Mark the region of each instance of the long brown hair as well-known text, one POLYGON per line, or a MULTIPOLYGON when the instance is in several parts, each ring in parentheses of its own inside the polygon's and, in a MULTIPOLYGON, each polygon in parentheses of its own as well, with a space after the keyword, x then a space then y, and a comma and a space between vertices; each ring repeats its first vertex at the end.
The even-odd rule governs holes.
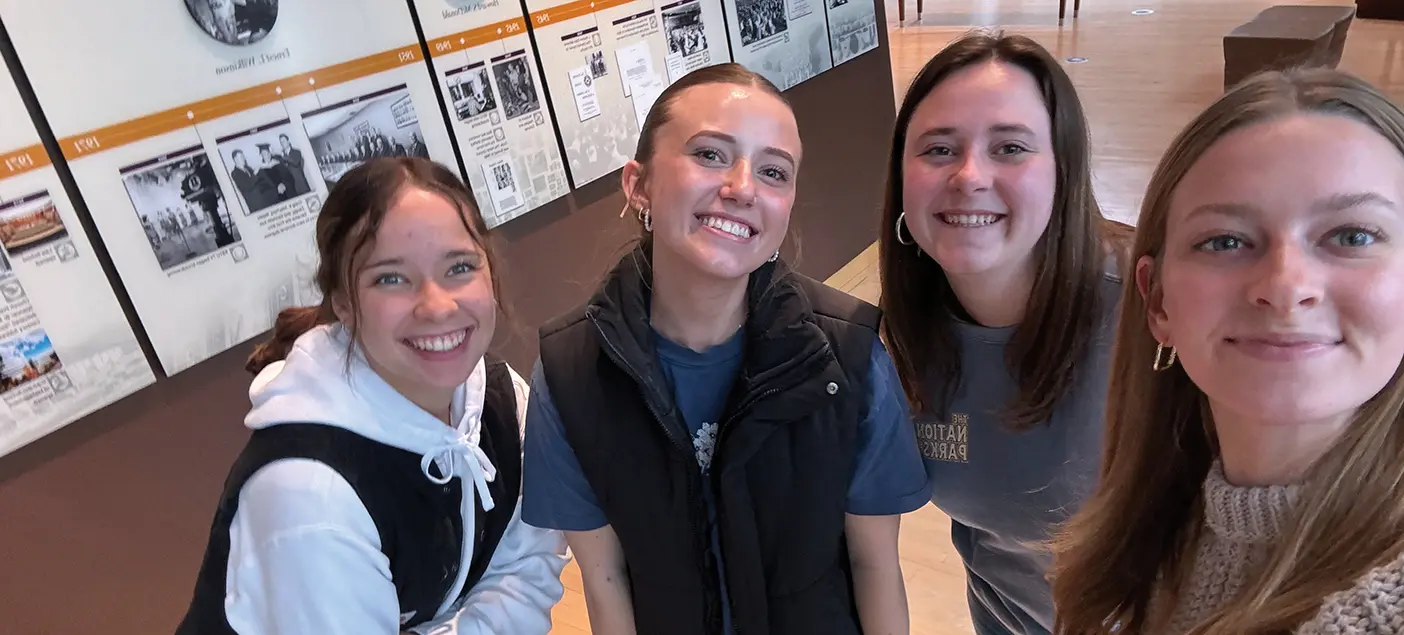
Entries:
MULTIPOLYGON (((1178 364, 1160 373, 1151 370, 1157 347, 1147 323, 1147 305, 1134 285, 1124 284, 1112 363, 1100 487, 1056 539, 1053 589, 1059 634, 1112 633, 1111 625, 1119 622, 1118 635, 1154 633, 1161 605, 1172 605, 1188 571, 1202 522, 1202 484, 1219 452, 1205 396, 1178 364)), ((1404 419, 1404 383, 1398 370, 1386 388, 1361 407, 1344 435, 1309 471, 1299 498, 1265 566, 1251 573, 1240 595, 1193 632, 1200 635, 1246 635, 1288 632, 1318 611, 1326 595, 1349 587, 1355 579, 1404 550, 1404 419)), ((1233 130, 1297 112, 1344 116, 1371 126, 1404 154, 1404 112, 1365 82, 1333 70, 1315 69, 1258 74, 1229 91, 1186 127, 1173 142, 1154 173, 1142 207, 1132 257, 1159 257, 1164 250, 1170 197, 1187 172, 1214 143, 1233 130)))
MULTIPOLYGON (((486 226, 472 193, 454 172, 431 160, 415 157, 373 158, 345 173, 330 191, 319 213, 315 230, 319 259, 315 282, 323 298, 319 306, 286 308, 277 316, 269 339, 257 346, 246 362, 246 371, 257 375, 268 364, 284 359, 299 336, 319 325, 338 321, 332 307, 335 298, 346 298, 354 315, 359 315, 359 297, 354 291, 355 270, 362 254, 371 247, 372 241, 391 205, 405 187, 416 187, 441 195, 456 207, 465 228, 485 255, 494 296, 498 298, 498 266, 486 226)), ((354 324, 349 327, 354 339, 356 333, 354 324)))
POLYGON ((885 203, 880 227, 879 258, 881 285, 882 330, 913 411, 943 412, 960 381, 961 369, 954 320, 964 313, 941 266, 914 246, 899 244, 897 222, 903 211, 903 166, 908 130, 916 108, 939 84, 955 72, 991 60, 1023 68, 1036 79, 1049 112, 1056 166, 1056 188, 1052 213, 1047 229, 1035 247, 1038 269, 1025 314, 1009 342, 1006 360, 1018 385, 1018 395, 1006 408, 1006 422, 1015 430, 1027 429, 1048 420, 1059 400, 1075 382, 1079 364, 1093 340, 1104 308, 1097 292, 1109 251, 1118 252, 1130 228, 1102 217, 1091 183, 1090 143, 1087 123, 1073 84, 1058 62, 1039 44, 1024 36, 971 32, 936 54, 912 80, 897 115, 890 153, 885 203), (935 385, 934 403, 926 394, 935 385))

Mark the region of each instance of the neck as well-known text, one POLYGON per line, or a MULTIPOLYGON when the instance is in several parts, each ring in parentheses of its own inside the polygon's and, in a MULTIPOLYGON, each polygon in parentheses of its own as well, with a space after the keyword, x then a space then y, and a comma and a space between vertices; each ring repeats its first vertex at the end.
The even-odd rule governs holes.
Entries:
POLYGON ((1248 487, 1299 484, 1304 480, 1308 471, 1332 446, 1345 430, 1350 418, 1350 413, 1324 420, 1288 423, 1274 422, 1230 412, 1211 406, 1226 481, 1234 486, 1248 487))
POLYGON ((968 275, 953 275, 947 272, 947 279, 957 299, 965 310, 978 325, 993 328, 1006 327, 1016 325, 1022 321, 1032 290, 1034 278, 1032 264, 968 275))
POLYGON ((670 341, 699 352, 727 341, 743 325, 746 315, 746 295, 748 278, 720 279, 699 274, 690 266, 664 254, 662 250, 655 249, 653 261, 652 294, 650 310, 650 318, 653 328, 670 341))

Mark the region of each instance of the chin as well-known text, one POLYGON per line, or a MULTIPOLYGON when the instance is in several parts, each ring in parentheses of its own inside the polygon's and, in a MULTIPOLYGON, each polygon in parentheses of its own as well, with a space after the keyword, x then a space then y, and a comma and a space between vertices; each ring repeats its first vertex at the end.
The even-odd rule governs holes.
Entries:
POLYGON ((754 256, 744 256, 713 249, 711 250, 700 250, 687 259, 702 274, 719 279, 734 279, 747 277, 754 271, 764 264, 767 258, 758 258, 754 256))

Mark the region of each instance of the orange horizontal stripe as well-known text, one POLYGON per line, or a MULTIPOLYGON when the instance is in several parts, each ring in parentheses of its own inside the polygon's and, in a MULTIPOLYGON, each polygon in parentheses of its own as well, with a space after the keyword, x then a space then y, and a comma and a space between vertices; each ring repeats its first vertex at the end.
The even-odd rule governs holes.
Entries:
POLYGON ((44 167, 51 164, 50 158, 41 143, 6 153, 0 155, 0 179, 8 178, 44 167))
POLYGON ((628 4, 635 0, 576 0, 531 14, 531 24, 533 28, 540 28, 555 23, 592 14, 599 11, 628 4))
POLYGON ((431 40, 428 44, 428 49, 432 57, 439 57, 457 51, 489 43, 515 35, 525 33, 526 25, 524 18, 516 18, 431 40))
POLYGON ((314 89, 344 83, 422 60, 417 44, 316 70, 152 114, 59 140, 63 155, 70 160, 261 106, 308 92, 314 89))

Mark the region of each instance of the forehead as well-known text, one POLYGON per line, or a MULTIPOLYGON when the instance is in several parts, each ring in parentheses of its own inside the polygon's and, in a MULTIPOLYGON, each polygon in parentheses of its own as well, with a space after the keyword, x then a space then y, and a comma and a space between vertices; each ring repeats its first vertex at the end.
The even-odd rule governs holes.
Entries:
POLYGON ((1375 192, 1399 204, 1404 186, 1404 155, 1388 140, 1366 125, 1338 115, 1293 115, 1251 125, 1228 134, 1212 144, 1188 171, 1171 195, 1171 222, 1199 206, 1214 203, 1241 203, 1279 215, 1305 211, 1317 200, 1336 194, 1375 192))
POLYGON ((1029 72, 1017 66, 998 61, 989 61, 955 71, 939 83, 920 103, 914 112, 910 127, 912 133, 921 134, 930 128, 939 126, 946 127, 980 129, 996 123, 1020 123, 1038 132, 1049 130, 1051 124, 1048 110, 1037 82, 1029 72))
POLYGON ((800 144, 797 122, 788 106, 776 97, 758 88, 740 85, 714 83, 690 87, 679 94, 671 107, 669 121, 664 127, 670 134, 685 139, 703 130, 710 130, 732 134, 743 144, 750 142, 760 145, 775 146, 798 156, 800 144))
POLYGON ((436 246, 462 248, 466 245, 472 246, 474 242, 456 208, 447 198, 437 193, 411 186, 405 188, 391 202, 376 234, 372 253, 382 255, 392 252, 409 252, 397 255, 418 255, 421 251, 427 255, 437 255, 437 251, 430 251, 436 246))

